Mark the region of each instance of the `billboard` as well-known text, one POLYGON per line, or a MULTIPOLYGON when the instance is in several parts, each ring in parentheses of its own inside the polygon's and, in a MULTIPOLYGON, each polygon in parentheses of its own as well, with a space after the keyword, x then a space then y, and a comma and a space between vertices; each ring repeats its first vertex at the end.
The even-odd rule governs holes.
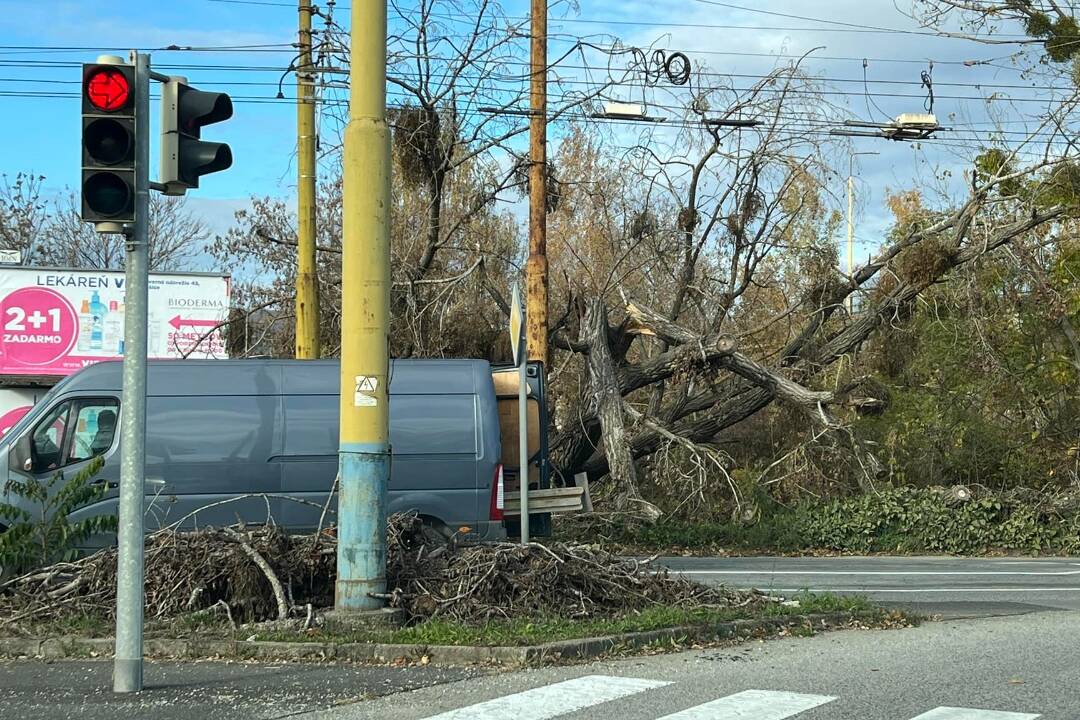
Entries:
MULTIPOLYGON (((68 375, 93 362, 122 358, 124 350, 125 277, 124 272, 21 267, 0 267, 0 375, 68 375)), ((221 323, 228 318, 230 282, 229 276, 208 274, 151 273, 149 282, 148 355, 152 358, 226 358, 221 323)))

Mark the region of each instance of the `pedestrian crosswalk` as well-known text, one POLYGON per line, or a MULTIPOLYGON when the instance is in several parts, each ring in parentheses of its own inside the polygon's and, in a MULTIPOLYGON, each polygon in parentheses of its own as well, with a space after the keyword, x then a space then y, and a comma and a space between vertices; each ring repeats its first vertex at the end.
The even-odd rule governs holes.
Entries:
POLYGON ((997 711, 981 709, 949 707, 939 707, 918 716, 912 720, 1034 720, 1041 716, 1037 714, 997 711))
MULTIPOLYGON (((610 717, 603 709, 605 704, 651 692, 675 684, 668 681, 615 676, 589 675, 526 690, 430 716, 427 720, 547 720, 596 708, 596 714, 588 717, 610 717)), ((677 710, 669 714, 650 714, 657 720, 784 720, 839 700, 833 696, 758 689, 747 689, 677 710)), ((910 720, 1036 720, 1040 714, 989 709, 939 706, 925 711, 910 720)), ((909 720, 898 715, 895 720, 909 720)))
POLYGON ((600 676, 586 676, 513 694, 434 716, 430 720, 545 720, 620 698, 671 684, 667 682, 631 678, 600 676))
POLYGON ((834 701, 834 697, 818 695, 756 690, 747 690, 698 705, 666 716, 661 720, 735 720, 749 718, 757 720, 783 720, 794 716, 804 711, 834 701))

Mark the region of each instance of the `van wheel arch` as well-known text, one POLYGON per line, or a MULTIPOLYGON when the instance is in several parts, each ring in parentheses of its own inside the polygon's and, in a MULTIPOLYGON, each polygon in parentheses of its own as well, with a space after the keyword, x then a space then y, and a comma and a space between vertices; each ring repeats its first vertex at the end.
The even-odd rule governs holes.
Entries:
POLYGON ((454 531, 441 520, 433 516, 425 515, 419 515, 422 525, 421 532, 426 542, 437 545, 444 545, 448 543, 454 535, 454 531))

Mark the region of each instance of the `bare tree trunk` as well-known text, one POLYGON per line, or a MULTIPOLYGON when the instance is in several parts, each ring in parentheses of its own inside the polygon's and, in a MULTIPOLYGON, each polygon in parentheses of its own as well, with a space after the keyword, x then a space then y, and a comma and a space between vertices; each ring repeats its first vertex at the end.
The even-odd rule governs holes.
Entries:
POLYGON ((633 457, 630 451, 624 423, 622 394, 617 379, 610 346, 606 305, 601 298, 593 298, 588 302, 583 327, 584 340, 588 343, 588 373, 597 415, 602 431, 602 441, 605 455, 609 463, 609 474, 625 491, 624 496, 627 502, 636 504, 634 509, 644 513, 651 520, 657 519, 661 513, 655 507, 641 499, 637 487, 637 476, 633 457))
POLYGON ((616 481, 627 486, 634 493, 636 486, 636 475, 633 461, 626 442, 621 393, 617 381, 610 350, 608 335, 607 311, 602 299, 594 298, 588 302, 584 325, 585 339, 589 346, 588 366, 590 385, 595 400, 599 422, 603 430, 602 439, 605 453, 609 459, 610 473, 616 481))

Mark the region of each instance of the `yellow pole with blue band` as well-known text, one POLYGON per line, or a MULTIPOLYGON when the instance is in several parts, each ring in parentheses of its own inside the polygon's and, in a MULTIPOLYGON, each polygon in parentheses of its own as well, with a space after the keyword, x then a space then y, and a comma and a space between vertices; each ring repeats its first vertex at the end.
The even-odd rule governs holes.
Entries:
POLYGON ((385 0, 353 0, 351 14, 350 115, 344 138, 343 191, 341 376, 337 578, 334 604, 338 611, 380 609, 383 601, 372 595, 385 593, 387 484, 390 465, 388 389, 389 374, 390 212, 390 137, 386 119, 385 100, 387 15, 385 0))

